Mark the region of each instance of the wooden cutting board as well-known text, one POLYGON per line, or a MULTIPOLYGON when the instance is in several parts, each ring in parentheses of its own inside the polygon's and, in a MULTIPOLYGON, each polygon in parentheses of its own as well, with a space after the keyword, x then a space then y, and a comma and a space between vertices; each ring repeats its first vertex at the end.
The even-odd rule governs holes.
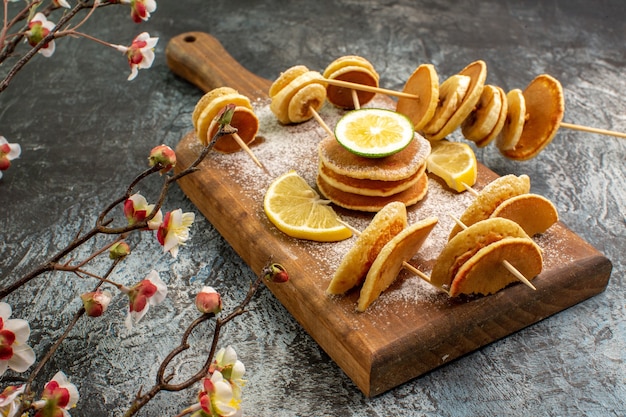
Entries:
MULTIPOLYGON (((264 216, 262 205, 263 189, 276 177, 290 168, 305 170, 304 178, 313 184, 317 158, 315 147, 297 140, 297 135, 308 129, 317 129, 313 120, 298 126, 280 126, 267 115, 267 92, 272 82, 252 74, 235 61, 216 39, 206 33, 193 32, 182 34, 172 39, 166 49, 167 62, 173 72, 206 91, 222 86, 232 87, 253 100, 260 114, 261 128, 254 151, 261 160, 278 159, 284 169, 266 174, 257 167, 241 152, 228 155, 212 153, 200 164, 201 170, 182 179, 180 185, 183 191, 253 270, 257 275, 270 257, 284 265, 291 276, 287 284, 268 284, 271 291, 294 317, 367 396, 374 396, 569 307, 603 291, 608 283, 612 267, 609 260, 560 222, 536 240, 544 251, 544 271, 533 281, 537 291, 517 283, 492 296, 450 299, 418 278, 402 272, 395 283, 364 314, 354 312, 358 292, 342 297, 326 297, 324 291, 342 254, 349 248, 350 241, 323 244, 293 239, 279 232, 264 216), (285 141, 279 153, 270 144, 285 141)), ((446 210, 461 210, 469 204, 469 193, 457 194, 449 191, 435 178, 431 176, 428 195, 424 202, 409 209, 409 222, 435 214, 439 217, 439 232, 430 235, 429 249, 421 249, 411 263, 425 271, 433 267, 433 255, 443 244, 451 223, 446 210)), ((177 146, 178 170, 184 169, 195 160, 201 149, 194 133, 190 131, 177 146)), ((361 227, 366 225, 372 215, 337 209, 338 213, 347 221, 361 227)), ((479 164, 478 190, 497 176, 492 171, 479 164)), ((330 117, 335 110, 327 104, 324 116, 330 117)), ((391 107, 393 102, 385 98, 378 98, 391 107)))

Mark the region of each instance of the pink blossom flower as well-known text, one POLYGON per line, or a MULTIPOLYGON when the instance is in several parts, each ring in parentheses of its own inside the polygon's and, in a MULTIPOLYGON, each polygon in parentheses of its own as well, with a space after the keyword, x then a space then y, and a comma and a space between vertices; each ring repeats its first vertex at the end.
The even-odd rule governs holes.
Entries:
POLYGON ((76 406, 79 399, 79 393, 75 385, 69 382, 66 376, 63 372, 59 371, 54 376, 45 386, 42 395, 42 399, 34 402, 33 407, 38 410, 34 417, 69 417, 69 413, 66 411, 76 406))
POLYGON ((160 145, 153 148, 150 153, 149 158, 149 166, 153 167, 154 166, 158 165, 162 167, 160 171, 161 174, 165 173, 171 170, 176 164, 176 156, 175 151, 166 145, 160 145))
MULTIPOLYGON (((28 31, 26 31, 25 35, 30 45, 34 47, 44 39, 56 25, 54 22, 47 20, 46 16, 43 13, 39 12, 28 22, 28 31)), ((55 43, 53 39, 37 51, 46 57, 50 57, 55 52, 55 43)))
POLYGON ((135 23, 140 23, 143 21, 147 21, 152 13, 156 10, 157 4, 155 0, 121 0, 120 3, 125 4, 130 4, 131 8, 131 17, 135 23))
POLYGON ((160 244, 163 246, 164 252, 169 251, 173 257, 177 257, 179 245, 184 245, 189 238, 189 229, 195 220, 195 216, 193 212, 183 213, 181 209, 179 209, 166 213, 164 219, 157 232, 157 238, 160 244))
POLYGON ((159 38, 157 37, 151 37, 147 32, 143 32, 133 40, 130 47, 119 45, 114 45, 115 48, 126 55, 131 69, 131 73, 128 78, 129 81, 134 79, 137 75, 139 69, 145 69, 151 67, 155 57, 154 50, 159 38))
POLYGON ((96 291, 85 293, 81 295, 81 299, 87 315, 91 317, 98 317, 102 315, 106 310, 111 301, 112 297, 110 292, 106 291, 96 290, 96 291))
POLYGON ((216 353, 215 358, 210 367, 209 372, 219 371, 222 375, 231 385, 234 397, 240 401, 241 396, 241 391, 246 382, 243 378, 245 371, 245 367, 243 363, 238 360, 236 351, 230 346, 225 347, 227 348, 222 348, 216 353))
POLYGON ((147 312, 150 305, 157 305, 163 301, 167 295, 167 285, 161 280, 157 271, 152 270, 144 279, 130 289, 121 289, 126 292, 129 298, 129 311, 125 323, 128 330, 132 329, 133 322, 137 324, 147 312))
POLYGON ((203 390, 198 394, 199 408, 212 417, 235 417, 243 415, 240 406, 241 399, 235 396, 231 385, 228 381, 224 380, 223 375, 218 371, 214 371, 210 378, 203 379, 203 390))
POLYGON ((8 170, 11 165, 11 160, 15 159, 19 157, 21 153, 21 148, 19 144, 15 143, 9 143, 4 136, 0 136, 0 178, 2 178, 2 171, 8 170))
POLYGON ((213 288, 209 286, 205 286, 197 295, 195 300, 195 304, 198 310, 202 313, 211 313, 215 314, 219 313, 222 309, 222 300, 220 294, 213 288))
POLYGON ((19 397, 25 390, 25 385, 20 385, 18 386, 10 386, 6 387, 2 393, 0 393, 0 415, 8 417, 15 417, 16 416, 21 404, 21 400, 19 397))
POLYGON ((35 361, 35 354, 32 348, 25 344, 30 336, 30 328, 27 321, 20 319, 9 319, 12 312, 10 305, 4 302, 0 302, 0 375, 4 374, 8 367, 17 372, 25 372, 35 361))
MULTIPOLYGON (((124 213, 128 221, 129 225, 144 221, 146 217, 150 215, 156 205, 149 205, 146 199, 141 194, 137 193, 127 199, 124 204, 124 213)), ((148 228, 151 230, 158 230, 163 220, 163 216, 160 209, 148 223, 148 228)))

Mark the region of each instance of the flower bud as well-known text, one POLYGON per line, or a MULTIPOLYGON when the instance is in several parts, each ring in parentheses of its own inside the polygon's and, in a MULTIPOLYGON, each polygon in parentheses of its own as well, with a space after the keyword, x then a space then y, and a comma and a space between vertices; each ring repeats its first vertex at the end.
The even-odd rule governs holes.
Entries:
POLYGON ((128 255, 130 254, 130 247, 127 242, 123 241, 122 241, 115 243, 109 250, 109 258, 114 260, 117 259, 123 258, 128 255))
POLYGON ((195 304, 198 310, 202 313, 211 313, 215 314, 219 313, 222 309, 222 302, 221 297, 213 287, 205 286, 197 295, 195 300, 195 304))
POLYGON ((165 145, 159 145, 152 149, 149 156, 149 167, 160 166, 162 169, 159 171, 163 174, 171 170, 176 164, 176 155, 174 151, 169 146, 165 145))
POLYGON ((87 315, 91 317, 98 317, 102 315, 106 310, 112 298, 110 292, 106 291, 95 290, 97 291, 85 293, 81 295, 81 299, 87 315))
POLYGON ((281 283, 288 282, 289 276, 285 268, 281 264, 275 263, 271 263, 263 269, 262 273, 265 280, 270 282, 281 283))

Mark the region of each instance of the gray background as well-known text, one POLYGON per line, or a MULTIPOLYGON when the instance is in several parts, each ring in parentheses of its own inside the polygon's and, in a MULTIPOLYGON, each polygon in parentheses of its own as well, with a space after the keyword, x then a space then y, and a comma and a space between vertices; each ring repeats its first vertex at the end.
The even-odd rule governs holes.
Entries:
MULTIPOLYGON (((121 193, 132 177, 144 168, 148 149, 162 142, 173 146, 191 129, 190 115, 202 92, 168 71, 163 51, 170 37, 193 29, 209 32, 220 40, 233 57, 254 73, 272 80, 291 65, 302 64, 321 71, 335 57, 353 53, 369 59, 381 75, 380 86, 400 89, 411 72, 421 63, 433 63, 441 77, 450 76, 475 59, 487 61, 489 82, 505 89, 522 88, 537 74, 547 72, 560 80, 565 90, 565 121, 626 132, 626 24, 625 1, 333 1, 160 1, 151 21, 138 26, 129 21, 127 7, 107 7, 82 29, 112 43, 125 44, 142 30, 159 37, 154 66, 129 84, 125 59, 118 53, 82 39, 61 39, 52 59, 37 56, 0 96, 0 134, 22 145, 22 156, 0 181, 0 280, 10 282, 64 246, 78 230, 90 227, 97 212, 121 193)), ((604 253, 615 266, 606 292, 375 398, 367 399, 267 291, 261 291, 250 313, 225 328, 223 343, 233 344, 247 368, 243 405, 246 416, 488 416, 493 415, 600 416, 623 415, 626 411, 626 336, 624 290, 626 140, 560 129, 551 146, 528 163, 505 160, 492 146, 476 151, 479 160, 499 174, 530 174, 534 191, 554 201, 565 224, 604 253)), ((190 243, 181 250, 178 261, 161 253, 153 238, 144 235, 134 241, 143 249, 116 271, 115 278, 128 284, 137 281, 153 268, 158 270, 171 291, 166 302, 154 309, 133 333, 124 329, 125 301, 117 296, 104 319, 81 322, 46 369, 45 378, 62 369, 78 387, 82 397, 72 416, 120 415, 141 385, 152 386, 156 364, 177 341, 181 330, 195 315, 192 296, 204 283, 220 288, 228 308, 240 300, 253 273, 175 186, 165 206, 198 213, 190 243)), ((75 295, 94 286, 64 274, 43 276, 5 300, 14 307, 14 316, 30 320, 32 331, 30 343, 41 357, 81 303, 75 295)), ((196 400, 196 389, 181 393, 161 394, 140 413, 146 416, 173 415, 196 400)), ((176 366, 180 375, 193 371, 206 347, 206 333, 193 339, 201 346, 176 366)), ((158 182, 151 182, 139 190, 148 197, 157 190, 158 182)), ((85 247, 77 256, 87 255, 95 247, 85 247)))

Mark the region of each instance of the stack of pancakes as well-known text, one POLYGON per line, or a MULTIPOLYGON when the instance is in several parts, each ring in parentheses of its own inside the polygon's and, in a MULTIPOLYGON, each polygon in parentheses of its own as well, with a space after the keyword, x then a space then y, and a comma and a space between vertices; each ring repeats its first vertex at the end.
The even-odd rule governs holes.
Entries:
POLYGON ((333 137, 328 137, 319 143, 319 165, 317 179, 318 189, 325 197, 337 205, 349 209, 370 212, 377 212, 392 201, 399 201, 408 206, 415 204, 424 198, 428 189, 428 180, 425 170, 425 162, 431 150, 430 143, 418 134, 415 134, 415 138, 408 146, 398 153, 382 158, 368 158, 359 156, 347 150, 333 137))

